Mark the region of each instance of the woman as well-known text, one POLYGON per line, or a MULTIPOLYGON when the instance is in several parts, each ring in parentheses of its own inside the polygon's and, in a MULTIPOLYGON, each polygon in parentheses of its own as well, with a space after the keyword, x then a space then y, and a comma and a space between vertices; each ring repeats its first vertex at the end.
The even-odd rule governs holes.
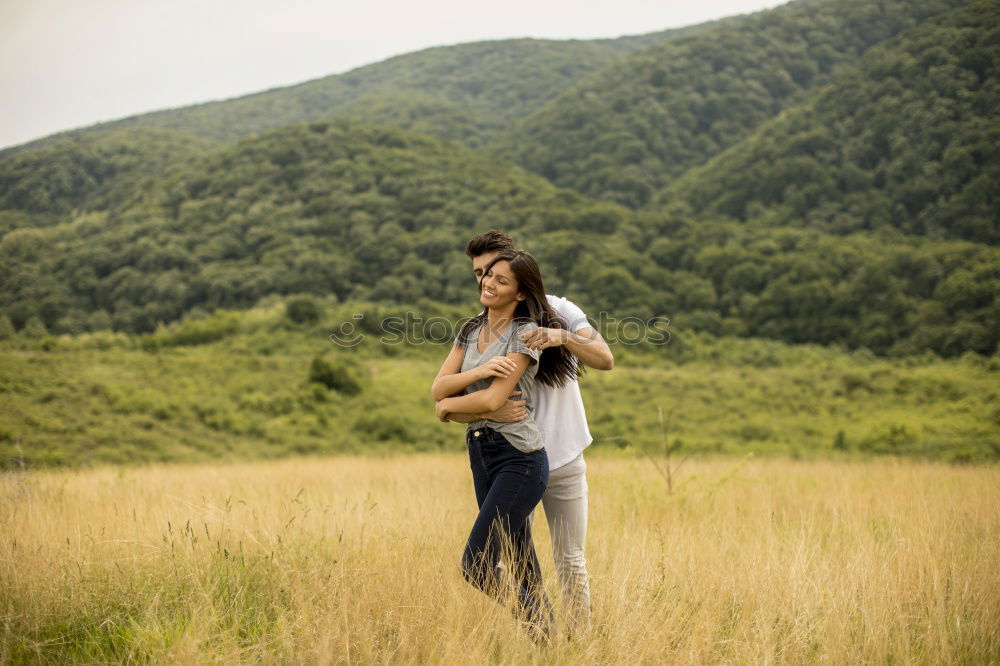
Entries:
POLYGON ((528 348, 520 336, 540 326, 556 328, 565 327, 547 302, 538 264, 530 254, 521 250, 504 250, 486 266, 480 284, 480 301, 486 309, 464 325, 431 387, 438 417, 443 421, 456 414, 481 414, 497 410, 516 389, 526 403, 527 418, 516 422, 496 422, 483 419, 470 422, 466 434, 479 513, 471 531, 462 559, 462 571, 469 582, 500 601, 499 566, 503 547, 510 547, 502 561, 516 588, 518 618, 527 622, 534 639, 545 640, 551 632, 552 611, 542 586, 540 569, 532 542, 528 517, 543 495, 548 479, 548 462, 539 431, 532 416, 534 382, 560 386, 577 373, 575 358, 563 345, 540 351, 528 348))

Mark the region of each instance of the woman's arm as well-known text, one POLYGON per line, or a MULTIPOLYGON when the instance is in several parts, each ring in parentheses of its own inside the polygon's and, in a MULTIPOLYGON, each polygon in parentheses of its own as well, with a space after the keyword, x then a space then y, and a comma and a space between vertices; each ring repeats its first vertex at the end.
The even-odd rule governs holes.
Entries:
POLYGON ((514 372, 515 364, 509 358, 497 356, 486 363, 461 373, 461 367, 464 356, 464 350, 460 347, 454 345, 443 363, 432 385, 431 392, 435 401, 439 401, 455 394, 479 380, 494 376, 501 376, 514 372))
POLYGON ((510 353, 507 357, 515 363, 515 369, 507 375, 495 377, 488 388, 463 396, 447 397, 437 402, 436 411, 438 418, 442 420, 448 420, 448 414, 453 412, 476 413, 494 411, 500 408, 511 394, 516 384, 527 368, 529 363, 535 361, 527 353, 510 353))
POLYGON ((517 397, 521 395, 521 391, 514 391, 499 409, 491 412, 472 413, 462 412, 449 412, 447 420, 449 421, 467 424, 484 419, 497 422, 515 422, 524 420, 527 416, 526 407, 526 401, 517 397))

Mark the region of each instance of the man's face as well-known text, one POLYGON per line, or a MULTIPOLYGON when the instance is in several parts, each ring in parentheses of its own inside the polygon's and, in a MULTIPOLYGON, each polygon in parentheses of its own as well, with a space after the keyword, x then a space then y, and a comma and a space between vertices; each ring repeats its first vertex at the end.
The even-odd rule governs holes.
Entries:
POLYGON ((473 268, 477 286, 482 279, 485 267, 499 254, 497 251, 491 251, 476 257, 472 259, 473 268))

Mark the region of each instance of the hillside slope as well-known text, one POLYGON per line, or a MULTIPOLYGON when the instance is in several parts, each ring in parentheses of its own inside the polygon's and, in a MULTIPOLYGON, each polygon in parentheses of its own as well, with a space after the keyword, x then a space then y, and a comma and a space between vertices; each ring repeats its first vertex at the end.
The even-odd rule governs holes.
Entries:
POLYGON ((520 39, 472 43, 432 48, 398 56, 336 75, 231 99, 138 115, 56 135, 0 151, 0 158, 43 146, 55 140, 99 130, 136 126, 175 130, 229 143, 247 135, 305 121, 342 117, 397 126, 402 129, 428 132, 475 146, 482 143, 513 119, 525 115, 612 61, 634 51, 701 27, 694 26, 642 35, 600 40, 552 40, 520 39))
POLYGON ((937 18, 869 52, 829 86, 698 169, 689 172, 657 197, 660 204, 685 201, 696 215, 710 217, 722 215, 744 221, 752 218, 770 226, 806 225, 837 233, 893 226, 907 233, 939 238, 959 238, 993 244, 1000 242, 1000 37, 1000 10, 995 2, 984 1, 937 18))
MULTIPOLYGON (((26 467, 270 457, 319 453, 379 453, 395 450, 461 450, 461 427, 436 421, 428 387, 447 351, 447 338, 436 343, 380 344, 378 332, 371 332, 354 348, 335 347, 326 336, 359 311, 372 314, 373 307, 362 304, 320 305, 316 322, 295 324, 284 299, 274 299, 246 312, 221 312, 142 336, 102 333, 61 337, 47 342, 22 339, 0 341, 0 471, 26 467), (348 393, 310 378, 312 361, 318 357, 355 380, 362 390, 348 393)), ((875 359, 872 355, 810 345, 795 346, 769 341, 700 338, 654 350, 615 344, 616 368, 612 373, 589 372, 580 380, 596 451, 663 452, 658 407, 675 414, 669 436, 685 453, 786 454, 811 456, 901 455, 967 462, 1000 460, 995 400, 997 359, 875 359)), ((468 311, 467 305, 433 312, 455 322, 468 311)))
MULTIPOLYGON (((16 329, 27 335, 113 329, 135 333, 219 307, 246 308, 269 296, 299 294, 390 304, 467 303, 474 288, 462 248, 469 236, 493 226, 506 230, 540 259, 549 292, 569 295, 595 318, 669 319, 673 329, 867 348, 883 355, 996 353, 1000 340, 1000 248, 991 242, 996 228, 996 146, 995 15, 988 4, 977 4, 920 24, 829 75, 833 87, 818 89, 709 165, 684 177, 654 205, 638 211, 561 188, 511 163, 442 139, 344 120, 286 126, 228 145, 152 129, 128 128, 55 142, 47 148, 0 161, 0 338, 16 329), (872 165, 850 161, 858 155, 876 155, 872 165), (854 153, 836 162, 838 142, 854 153)), ((402 100, 379 108, 397 119, 408 112, 402 100)), ((440 98, 426 97, 420 103, 442 110, 440 98)), ((406 116, 424 123, 434 114, 406 116)))
POLYGON ((147 181, 161 177, 174 168, 180 168, 218 146, 216 142, 183 133, 145 128, 126 128, 113 131, 103 131, 65 139, 34 151, 29 151, 0 161, 0 235, 15 228, 53 224, 74 210, 100 210, 119 207, 142 192, 147 181))
POLYGON ((731 23, 725 23, 652 46, 607 67, 517 124, 497 141, 497 150, 558 185, 572 188, 588 195, 636 207, 646 204, 656 190, 752 133, 759 125, 804 99, 814 89, 828 82, 837 66, 851 62, 873 46, 936 15, 965 4, 964 0, 802 0, 731 23))
POLYGON ((1000 338, 1000 248, 963 241, 936 241, 891 229, 837 236, 811 229, 778 229, 724 220, 695 220, 670 210, 638 212, 556 188, 536 174, 450 142, 384 128, 338 121, 287 127, 217 149, 141 185, 115 205, 57 216, 55 225, 10 230, 0 238, 0 338, 12 327, 33 335, 107 329, 142 332, 198 312, 221 307, 246 309, 269 295, 303 293, 393 304, 468 303, 476 291, 462 247, 470 236, 493 226, 506 230, 539 258, 549 293, 566 294, 605 324, 623 317, 669 318, 674 328, 868 348, 879 353, 906 354, 931 350, 949 357, 971 351, 992 355, 1000 338))
POLYGON ((472 232, 497 225, 515 233, 526 226, 540 227, 543 220, 584 219, 594 205, 576 194, 557 190, 543 179, 520 168, 442 140, 338 121, 285 127, 218 150, 139 188, 134 197, 114 206, 61 217, 56 226, 10 230, 0 242, 0 307, 19 329, 35 314, 59 330, 74 330, 111 325, 124 330, 152 330, 157 321, 172 321, 193 307, 248 307, 268 293, 308 292, 395 301, 424 297, 453 302, 467 292, 471 283, 462 249, 472 232))

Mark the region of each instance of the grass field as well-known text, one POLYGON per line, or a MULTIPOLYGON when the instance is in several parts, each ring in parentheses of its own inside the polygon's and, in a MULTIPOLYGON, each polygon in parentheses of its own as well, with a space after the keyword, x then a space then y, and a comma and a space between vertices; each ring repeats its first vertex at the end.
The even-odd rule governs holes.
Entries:
MULTIPOLYGON (((467 461, 458 453, 355 457, 295 458, 272 461, 13 472, 0 475, 0 663, 148 662, 171 663, 791 663, 1000 663, 1000 469, 886 458, 869 461, 703 458, 687 461, 672 496, 650 460, 610 457, 595 450, 589 461, 591 528, 587 539, 594 614, 591 632, 538 649, 524 636, 504 610, 465 584, 457 564, 475 509, 467 461)), ((544 519, 537 521, 536 540, 551 596, 558 599, 544 519)))
MULTIPOLYGON (((222 312, 143 336, 101 333, 34 340, 19 338, 0 342, 0 469, 119 463, 179 462, 271 458, 308 454, 460 451, 460 427, 443 427, 435 418, 428 387, 447 351, 448 344, 380 344, 374 332, 364 344, 349 349, 333 345, 328 334, 367 306, 330 306, 324 320, 303 326, 290 322, 280 301, 244 312, 222 312), (346 368, 360 381, 361 393, 348 395, 310 380, 310 366, 316 357, 346 368)), ((580 381, 595 448, 630 455, 662 448, 660 408, 669 422, 668 441, 685 453, 850 458, 907 456, 963 463, 1000 462, 1000 357, 969 356, 957 359, 926 357, 885 359, 864 352, 752 339, 710 339, 678 334, 665 346, 653 348, 615 344, 616 366, 612 372, 591 371, 580 381)), ((387 314, 372 310, 364 321, 387 314)))

